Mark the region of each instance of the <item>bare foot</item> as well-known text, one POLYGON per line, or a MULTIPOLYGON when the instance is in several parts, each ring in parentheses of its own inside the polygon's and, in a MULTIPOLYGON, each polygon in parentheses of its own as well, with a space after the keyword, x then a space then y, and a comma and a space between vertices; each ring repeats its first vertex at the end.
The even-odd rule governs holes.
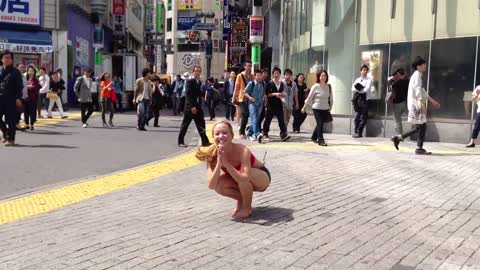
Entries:
POLYGON ((237 201, 237 204, 236 209, 235 207, 232 211, 232 217, 234 216, 240 211, 241 207, 241 202, 239 201, 237 201))
POLYGON ((232 216, 234 219, 245 219, 247 218, 251 215, 252 211, 248 209, 244 210, 243 208, 242 210, 240 210, 235 214, 232 216))

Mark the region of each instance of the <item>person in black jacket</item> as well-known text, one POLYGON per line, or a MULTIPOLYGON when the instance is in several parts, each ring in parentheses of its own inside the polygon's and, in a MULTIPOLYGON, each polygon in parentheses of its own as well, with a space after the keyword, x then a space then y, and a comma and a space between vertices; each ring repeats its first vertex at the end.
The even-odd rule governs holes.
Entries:
POLYGON ((403 113, 408 113, 407 104, 407 99, 409 82, 409 78, 407 77, 403 68, 399 68, 393 73, 388 82, 391 87, 392 95, 391 95, 394 111, 393 115, 394 119, 395 134, 399 135, 403 134, 402 117, 403 113))
POLYGON ((201 84, 200 77, 202 70, 200 66, 195 66, 193 69, 193 79, 187 80, 185 88, 185 106, 183 120, 181 126, 180 132, 178 138, 178 147, 187 147, 184 141, 185 135, 192 120, 195 122, 198 132, 200 135, 202 143, 202 146, 209 146, 210 143, 206 134, 206 127, 204 118, 204 114, 201 106, 202 98, 201 84))
POLYGON ((0 73, 0 129, 2 133, 5 146, 14 146, 15 144, 16 127, 17 117, 17 108, 22 107, 22 100, 23 80, 20 71, 13 66, 13 53, 7 50, 0 54, 3 65, 2 70, 0 73), (6 122, 3 121, 4 115, 6 122))
POLYGON ((152 99, 150 107, 150 114, 147 121, 147 127, 149 124, 149 122, 153 117, 154 121, 154 127, 159 127, 158 122, 159 122, 160 110, 162 109, 164 101, 163 100, 164 96, 164 92, 161 88, 160 82, 160 78, 156 75, 154 75, 151 80, 153 84, 153 88, 152 99))
POLYGON ((285 124, 283 106, 282 99, 284 96, 283 92, 286 86, 285 83, 280 80, 281 71, 277 66, 272 70, 273 78, 270 82, 266 84, 265 92, 268 98, 268 102, 265 119, 263 127, 263 138, 266 140, 270 140, 269 133, 270 129, 270 125, 273 119, 273 116, 277 118, 280 130, 280 137, 282 141, 287 141, 290 137, 287 132, 287 128, 285 124))

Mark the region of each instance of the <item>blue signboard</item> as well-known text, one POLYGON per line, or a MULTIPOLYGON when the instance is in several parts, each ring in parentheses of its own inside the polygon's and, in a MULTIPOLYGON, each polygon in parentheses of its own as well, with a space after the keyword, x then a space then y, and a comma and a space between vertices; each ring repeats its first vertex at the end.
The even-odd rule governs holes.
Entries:
POLYGON ((178 31, 187 30, 192 30, 194 25, 201 22, 200 18, 194 17, 178 17, 177 28, 178 31))
POLYGON ((0 0, 0 24, 10 24, 28 26, 36 26, 40 27, 42 23, 42 16, 43 0, 0 0))

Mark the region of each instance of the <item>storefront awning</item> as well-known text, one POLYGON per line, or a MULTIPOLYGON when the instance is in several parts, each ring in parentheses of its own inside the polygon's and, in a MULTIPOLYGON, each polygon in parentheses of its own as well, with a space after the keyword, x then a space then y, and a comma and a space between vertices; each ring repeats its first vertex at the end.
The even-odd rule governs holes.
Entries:
POLYGON ((31 54, 48 53, 53 52, 52 39, 50 31, 29 31, 7 30, 0 30, 0 51, 9 50, 15 53, 33 53, 31 54))

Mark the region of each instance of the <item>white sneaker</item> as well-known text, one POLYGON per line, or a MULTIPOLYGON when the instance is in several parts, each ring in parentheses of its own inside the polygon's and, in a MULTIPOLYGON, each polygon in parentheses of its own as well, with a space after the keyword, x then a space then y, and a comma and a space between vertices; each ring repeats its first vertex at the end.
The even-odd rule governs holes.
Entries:
POLYGON ((88 123, 87 125, 86 123, 82 125, 82 128, 87 128, 88 127, 88 123))
POLYGON ((255 141, 258 139, 256 138, 252 135, 252 136, 247 137, 250 139, 248 140, 255 141))

